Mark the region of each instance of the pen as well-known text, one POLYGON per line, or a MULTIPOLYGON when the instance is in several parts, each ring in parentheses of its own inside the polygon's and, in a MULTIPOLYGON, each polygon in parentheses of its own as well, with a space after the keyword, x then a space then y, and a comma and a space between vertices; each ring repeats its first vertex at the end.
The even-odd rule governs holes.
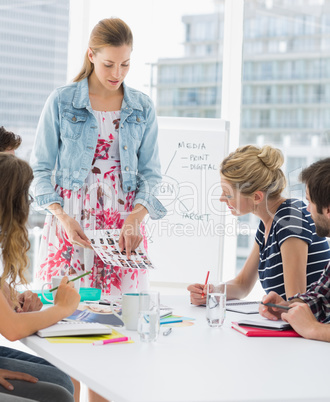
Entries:
POLYGON ((104 345, 109 343, 124 342, 128 341, 132 338, 128 337, 123 337, 119 338, 109 339, 96 341, 92 344, 96 346, 99 345, 104 345))
MULTIPOLYGON (((72 282, 91 273, 91 271, 88 271, 81 275, 69 280, 68 282, 72 282)), ((58 289, 58 286, 55 287, 49 290, 49 292, 53 292, 53 291, 58 289)))
MULTIPOLYGON (((84 300, 84 303, 87 304, 96 304, 108 306, 111 306, 111 303, 110 302, 95 300, 84 300)), ((112 303, 114 307, 120 307, 120 304, 119 304, 115 302, 113 303, 112 303)))
MULTIPOLYGON (((209 270, 207 273, 207 274, 205 282, 205 287, 207 285, 210 272, 209 270)), ((204 296, 204 292, 203 291, 201 297, 204 298, 205 294, 204 296)))
MULTIPOLYGON (((102 305, 106 305, 111 306, 111 303, 109 302, 103 301, 99 301, 98 304, 102 305)), ((114 303, 112 304, 115 306, 118 304, 114 303)))
POLYGON ((290 308, 292 307, 288 306, 279 305, 271 303, 266 303, 260 302, 261 304, 269 307, 273 307, 282 309, 287 310, 292 309, 290 308))

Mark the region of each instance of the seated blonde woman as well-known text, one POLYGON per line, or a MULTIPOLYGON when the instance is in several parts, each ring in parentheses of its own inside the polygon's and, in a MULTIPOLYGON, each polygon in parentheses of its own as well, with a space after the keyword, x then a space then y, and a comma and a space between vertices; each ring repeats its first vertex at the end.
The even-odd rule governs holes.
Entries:
MULTIPOLYGON (((246 297, 250 292, 259 278, 262 286, 266 293, 274 291, 286 300, 295 294, 306 292, 312 283, 318 280, 322 273, 326 263, 330 258, 329 246, 325 238, 317 236, 315 232, 315 225, 304 203, 300 200, 292 198, 287 199, 282 194, 286 186, 286 180, 281 167, 284 161, 281 151, 270 146, 259 147, 248 145, 239 148, 223 160, 220 169, 220 177, 222 189, 221 202, 225 202, 233 215, 242 216, 251 213, 257 216, 260 220, 251 252, 239 274, 233 279, 227 282, 227 299, 240 299, 246 297)), ((192 284, 187 288, 191 293, 191 302, 197 305, 205 303, 206 288, 204 284, 192 284)))

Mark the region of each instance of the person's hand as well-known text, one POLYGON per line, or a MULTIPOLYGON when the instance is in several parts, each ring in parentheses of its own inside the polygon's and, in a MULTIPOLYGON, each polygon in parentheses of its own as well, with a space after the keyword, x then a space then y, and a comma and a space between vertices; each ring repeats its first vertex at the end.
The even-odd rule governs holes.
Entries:
MULTIPOLYGON (((190 293, 190 299, 192 304, 197 305, 201 305, 206 303, 207 287, 207 285, 203 284, 192 284, 187 287, 187 289, 190 293)), ((214 286, 210 284, 209 287, 210 291, 214 291, 214 286)))
POLYGON ((317 328, 321 325, 316 319, 307 303, 303 303, 298 302, 290 304, 291 309, 286 312, 282 313, 281 318, 289 323, 293 328, 298 333, 305 338, 311 339, 315 339, 315 332, 317 332, 317 328))
POLYGON ((64 276, 61 281, 59 286, 57 290, 54 302, 54 305, 61 307, 67 311, 67 316, 72 314, 77 308, 80 301, 80 296, 74 287, 73 282, 68 282, 68 277, 64 276))
POLYGON ((38 311, 42 308, 43 304, 37 294, 32 292, 33 291, 28 290, 18 295, 18 301, 21 307, 17 307, 16 312, 27 312, 38 311))
POLYGON ((69 240, 73 245, 77 245, 85 248, 89 248, 92 249, 91 243, 87 236, 85 234, 79 223, 73 218, 66 214, 60 217, 59 215, 58 217, 62 225, 65 230, 69 240))
MULTIPOLYGON (((259 309, 259 313, 266 318, 270 319, 271 320, 278 320, 283 312, 283 310, 278 308, 265 306, 262 304, 260 304, 259 309)), ((287 302, 280 296, 276 293, 272 291, 270 293, 263 297, 262 302, 265 303, 271 303, 280 305, 287 306, 290 304, 287 302)))
POLYGON ((12 371, 10 370, 0 369, 0 383, 5 389, 9 390, 13 390, 14 388, 11 383, 6 380, 7 379, 17 380, 21 380, 34 383, 38 382, 38 379, 26 373, 12 371))
POLYGON ((125 248, 127 257, 129 260, 131 256, 131 252, 137 248, 141 242, 143 238, 140 231, 140 222, 134 215, 132 212, 127 218, 121 230, 119 238, 119 246, 121 253, 125 248))

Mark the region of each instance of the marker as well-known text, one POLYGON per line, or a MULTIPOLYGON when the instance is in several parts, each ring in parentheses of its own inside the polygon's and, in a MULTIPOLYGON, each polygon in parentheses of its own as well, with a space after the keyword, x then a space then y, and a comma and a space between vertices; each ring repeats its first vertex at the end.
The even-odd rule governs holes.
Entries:
POLYGON ((273 307, 282 309, 287 310, 289 310, 293 307, 287 306, 279 305, 271 303, 266 303, 260 302, 260 304, 270 307, 273 307))
POLYGON ((170 319, 165 319, 163 322, 161 318, 160 323, 160 325, 169 324, 175 323, 179 323, 183 321, 181 318, 172 318, 174 319, 168 318, 170 319))
POLYGON ((117 338, 102 340, 96 341, 92 344, 96 346, 101 345, 109 344, 109 343, 126 342, 128 341, 132 338, 128 337, 120 337, 122 338, 117 338))
MULTIPOLYGON (((207 274, 205 282, 205 287, 207 285, 210 272, 209 270, 207 273, 207 274)), ((204 296, 204 292, 203 291, 201 297, 204 298, 205 294, 204 296)))
MULTIPOLYGON (((68 283, 71 282, 76 281, 76 280, 81 278, 91 273, 91 271, 88 271, 81 275, 69 280, 68 283)), ((58 289, 58 286, 55 287, 49 290, 49 292, 53 292, 53 291, 58 289)))

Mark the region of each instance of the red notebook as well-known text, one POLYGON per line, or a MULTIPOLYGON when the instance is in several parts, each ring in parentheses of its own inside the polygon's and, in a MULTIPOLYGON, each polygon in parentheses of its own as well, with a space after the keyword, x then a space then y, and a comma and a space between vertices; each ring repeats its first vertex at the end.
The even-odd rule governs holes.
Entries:
POLYGON ((242 326, 235 322, 232 322, 232 328, 246 336, 253 337, 301 337, 297 332, 292 329, 282 330, 276 330, 268 329, 253 327, 242 326))

